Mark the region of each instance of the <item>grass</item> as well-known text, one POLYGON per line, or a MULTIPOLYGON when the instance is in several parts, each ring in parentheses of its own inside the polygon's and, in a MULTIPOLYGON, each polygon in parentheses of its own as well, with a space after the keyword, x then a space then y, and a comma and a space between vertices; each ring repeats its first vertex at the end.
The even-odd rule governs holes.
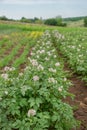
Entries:
POLYGON ((74 22, 70 21, 69 21, 67 26, 70 27, 83 27, 84 25, 84 21, 82 20, 78 20, 80 21, 72 21, 74 22))

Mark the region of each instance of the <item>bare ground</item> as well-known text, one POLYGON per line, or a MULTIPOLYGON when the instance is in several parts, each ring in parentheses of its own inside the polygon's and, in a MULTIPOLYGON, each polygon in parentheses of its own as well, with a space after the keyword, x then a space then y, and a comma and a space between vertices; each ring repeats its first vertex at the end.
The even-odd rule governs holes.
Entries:
MULTIPOLYGON (((87 85, 82 81, 81 80, 77 74, 72 74, 70 78, 71 81, 73 85, 74 86, 70 87, 69 92, 75 95, 75 98, 73 100, 69 97, 68 96, 65 100, 65 102, 69 103, 73 108, 74 106, 74 116, 77 120, 81 121, 81 125, 80 128, 75 129, 78 130, 87 130, 87 85)), ((64 70, 70 72, 68 73, 72 73, 72 70, 69 68, 67 63, 65 63, 64 70)))

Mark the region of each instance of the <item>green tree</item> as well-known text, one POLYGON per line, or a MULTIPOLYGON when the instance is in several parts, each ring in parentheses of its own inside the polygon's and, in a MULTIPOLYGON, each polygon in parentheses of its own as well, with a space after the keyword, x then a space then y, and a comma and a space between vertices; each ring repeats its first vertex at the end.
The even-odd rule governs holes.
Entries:
POLYGON ((57 20, 55 18, 51 18, 46 20, 45 19, 45 24, 50 25, 57 26, 57 20))
POLYGON ((1 20, 7 20, 9 19, 5 16, 1 16, 0 19, 1 20))
POLYGON ((87 27, 87 17, 85 18, 84 19, 84 26, 87 27))
POLYGON ((45 20, 44 24, 45 23, 47 25, 60 26, 66 26, 66 23, 63 23, 62 18, 60 17, 55 17, 57 18, 52 18, 45 20))
POLYGON ((58 16, 56 16, 57 25, 60 26, 62 25, 62 18, 59 14, 58 16))

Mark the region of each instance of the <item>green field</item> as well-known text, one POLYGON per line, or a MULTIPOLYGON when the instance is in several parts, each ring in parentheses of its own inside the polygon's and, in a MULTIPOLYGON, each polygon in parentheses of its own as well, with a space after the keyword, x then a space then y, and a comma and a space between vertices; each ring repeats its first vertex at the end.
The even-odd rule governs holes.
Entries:
POLYGON ((69 74, 64 71, 64 62, 67 61, 69 66, 72 70, 72 72, 78 74, 81 79, 87 82, 87 28, 57 27, 45 26, 30 24, 25 24, 14 22, 0 22, 0 130, 67 130, 76 129, 79 123, 78 123, 73 116, 73 107, 62 101, 68 96, 74 97, 74 95, 68 92, 69 87, 73 86, 68 78, 69 74), (64 61, 61 57, 59 53, 63 55, 64 61))

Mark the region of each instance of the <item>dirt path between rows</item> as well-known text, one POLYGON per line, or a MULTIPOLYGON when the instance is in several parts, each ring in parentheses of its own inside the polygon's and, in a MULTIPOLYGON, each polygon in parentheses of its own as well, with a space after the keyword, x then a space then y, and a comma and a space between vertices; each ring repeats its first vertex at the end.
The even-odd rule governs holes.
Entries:
MULTIPOLYGON (((81 121, 81 125, 80 128, 74 129, 77 130, 87 130, 87 85, 82 81, 81 80, 78 75, 74 74, 72 74, 70 78, 71 81, 73 85, 74 86, 70 87, 69 92, 75 95, 75 98, 73 100, 69 97, 68 96, 65 100, 65 102, 69 103, 73 108, 74 106, 74 116, 77 120, 81 121)), ((71 74, 72 72, 73 71, 69 68, 67 63, 65 63, 64 68, 64 70, 71 74)))

